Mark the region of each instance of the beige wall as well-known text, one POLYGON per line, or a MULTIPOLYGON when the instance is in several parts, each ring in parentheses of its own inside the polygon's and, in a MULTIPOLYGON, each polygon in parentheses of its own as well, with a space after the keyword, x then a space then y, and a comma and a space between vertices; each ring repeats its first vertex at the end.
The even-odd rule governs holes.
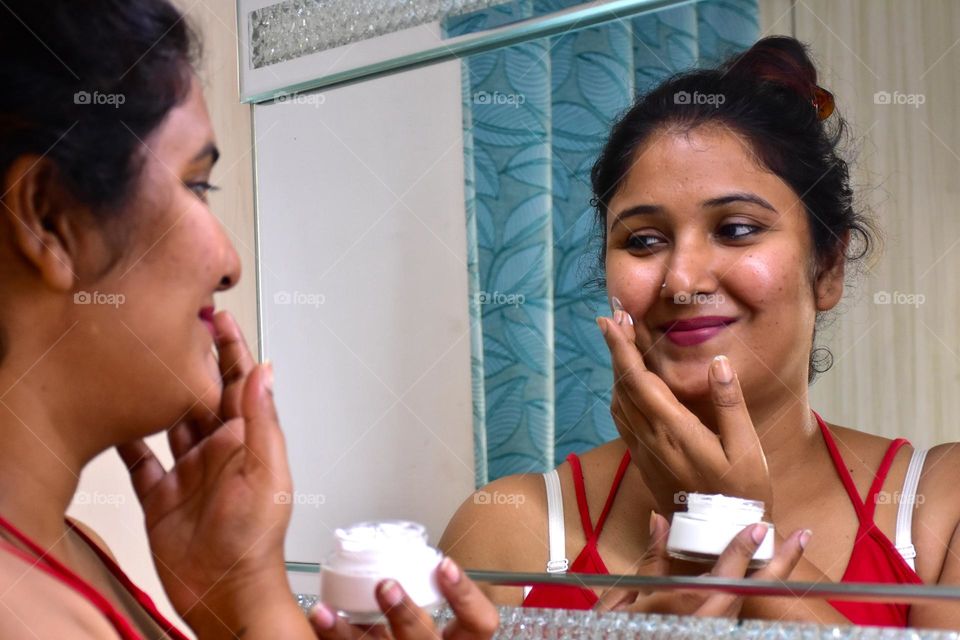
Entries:
POLYGON ((957 201, 960 172, 960 85, 955 74, 960 61, 960 5, 951 0, 797 0, 761 0, 763 30, 791 34, 810 44, 821 74, 821 84, 835 94, 839 112, 850 122, 857 154, 855 180, 861 205, 871 209, 886 234, 886 246, 873 270, 842 303, 846 310, 821 340, 835 355, 834 367, 816 382, 811 392, 812 407, 834 422, 891 437, 904 436, 921 446, 960 440, 960 395, 956 389, 960 378, 960 294, 957 275, 960 271, 960 218, 957 201), (905 104, 877 104, 876 92, 920 95, 925 102, 918 107, 905 104), (925 296, 921 305, 874 303, 874 294, 883 292, 925 296))

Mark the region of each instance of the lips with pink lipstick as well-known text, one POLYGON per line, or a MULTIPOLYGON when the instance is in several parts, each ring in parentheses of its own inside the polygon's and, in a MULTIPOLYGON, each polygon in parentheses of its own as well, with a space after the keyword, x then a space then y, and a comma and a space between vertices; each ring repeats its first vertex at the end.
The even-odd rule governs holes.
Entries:
POLYGON ((678 320, 663 324, 659 327, 670 341, 679 346, 691 346, 705 342, 736 321, 736 318, 720 316, 703 316, 700 317, 678 320))
POLYGON ((204 324, 210 332, 214 339, 216 338, 216 331, 214 323, 215 307, 211 306, 206 306, 201 309, 198 315, 199 318, 204 324))

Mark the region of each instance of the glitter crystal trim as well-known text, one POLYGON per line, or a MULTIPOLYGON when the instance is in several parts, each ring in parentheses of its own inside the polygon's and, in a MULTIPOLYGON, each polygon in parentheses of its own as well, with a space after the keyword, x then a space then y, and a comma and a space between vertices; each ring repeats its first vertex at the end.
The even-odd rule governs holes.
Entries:
POLYGON ((506 3, 507 0, 287 0, 249 12, 251 64, 254 69, 298 58, 310 54, 376 37, 453 16, 471 12, 506 3))
MULTIPOLYGON (((755 620, 738 621, 730 619, 667 615, 549 609, 504 607, 498 607, 501 623, 495 640, 540 640, 554 638, 593 640, 631 640, 673 638, 688 640, 711 640, 715 638, 771 640, 776 639, 801 638, 805 640, 960 640, 960 633, 945 631, 840 625, 825 625, 755 620)), ((447 606, 434 613, 434 619, 440 628, 454 618, 452 612, 447 606)), ((317 596, 298 594, 296 599, 305 612, 317 601, 317 596)))

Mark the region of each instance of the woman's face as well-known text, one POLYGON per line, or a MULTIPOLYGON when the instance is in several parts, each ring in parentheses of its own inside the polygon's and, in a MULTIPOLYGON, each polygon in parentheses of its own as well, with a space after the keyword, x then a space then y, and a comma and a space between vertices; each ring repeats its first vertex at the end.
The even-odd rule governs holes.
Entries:
POLYGON ((638 150, 634 164, 609 205, 606 268, 609 295, 617 297, 635 320, 637 341, 648 368, 658 374, 681 400, 701 401, 709 396, 707 368, 715 354, 728 355, 745 391, 769 389, 775 394, 805 381, 816 307, 809 275, 811 244, 806 213, 796 193, 776 175, 758 166, 744 140, 720 127, 701 127, 688 132, 666 131, 655 134, 646 146, 638 150), (678 320, 717 315, 731 321, 694 344, 695 333, 677 334, 674 342, 662 326, 678 320))
POLYGON ((234 285, 240 276, 240 263, 236 251, 206 203, 206 188, 217 154, 211 125, 198 81, 194 80, 190 93, 143 142, 144 164, 136 192, 121 215, 130 225, 127 240, 120 246, 121 258, 105 275, 85 281, 84 274, 98 271, 80 261, 77 270, 80 277, 79 290, 69 307, 75 326, 66 339, 76 371, 86 371, 92 378, 76 382, 88 387, 90 407, 110 407, 129 422, 129 428, 166 429, 184 417, 210 418, 210 412, 218 412, 221 393, 221 380, 214 351, 212 317, 214 293, 234 285), (107 392, 110 398, 96 397, 107 392))

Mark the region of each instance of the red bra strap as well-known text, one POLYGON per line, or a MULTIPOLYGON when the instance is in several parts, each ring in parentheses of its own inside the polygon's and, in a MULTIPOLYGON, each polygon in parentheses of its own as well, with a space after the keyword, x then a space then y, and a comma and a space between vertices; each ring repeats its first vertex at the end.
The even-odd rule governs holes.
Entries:
POLYGON ((904 445, 909 442, 901 437, 891 442, 879 467, 875 475, 874 480, 869 490, 865 504, 865 514, 872 522, 877 502, 877 496, 881 489, 897 452, 904 445))
POLYGON ((68 519, 67 524, 96 554, 101 561, 114 576, 135 599, 146 612, 153 618, 169 637, 175 640, 190 640, 181 633, 175 626, 160 613, 152 599, 131 581, 115 561, 81 529, 68 519))
POLYGON ((623 456, 609 494, 595 529, 595 536, 599 538, 608 515, 611 509, 620 486, 631 461, 631 457, 629 448, 623 456))
POLYGON ((831 433, 825 422, 817 412, 812 411, 817 420, 823 437, 834 464, 836 470, 841 479, 850 499, 854 506, 860 520, 862 521, 866 518, 865 507, 861 499, 854 482, 835 443, 831 433))
MULTIPOLYGON (((119 611, 103 596, 90 585, 21 532, 4 518, 0 515, 0 527, 12 535, 38 556, 29 560, 80 594, 93 604, 111 623, 118 632, 122 638, 141 638, 141 635, 119 611)), ((26 554, 18 554, 22 557, 26 554)))
POLYGON ((588 541, 593 537, 594 533, 590 518, 587 500, 585 490, 584 478, 582 468, 578 457, 574 452, 567 456, 567 461, 571 466, 578 507, 585 536, 588 541))

